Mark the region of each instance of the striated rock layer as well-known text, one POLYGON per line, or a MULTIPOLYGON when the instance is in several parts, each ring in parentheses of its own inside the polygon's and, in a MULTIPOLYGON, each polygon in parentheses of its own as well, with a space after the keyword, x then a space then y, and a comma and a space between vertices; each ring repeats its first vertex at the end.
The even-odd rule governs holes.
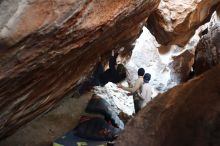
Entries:
POLYGON ((11 133, 19 127, 37 116, 53 107, 60 99, 78 83, 80 78, 89 74, 93 67, 97 59, 97 53, 105 57, 112 49, 121 47, 130 48, 135 39, 138 37, 147 18, 150 14, 159 5, 159 0, 149 1, 151 0, 84 0, 52 0, 48 1, 42 0, 2 0, 0 4, 0 71, 0 138, 4 137, 11 133))
POLYGON ((220 23, 218 23, 216 24, 210 28, 210 31, 201 38, 196 48, 195 57, 194 70, 196 75, 198 75, 208 70, 214 66, 220 63, 220 23))
POLYGON ((149 20, 147 25, 149 29, 155 36, 158 42, 163 45, 170 45, 175 44, 180 46, 184 46, 189 40, 195 32, 195 31, 199 26, 203 24, 209 20, 212 14, 220 0, 162 0, 160 4, 158 9, 149 17, 149 20))
POLYGON ((165 93, 156 97, 156 98, 149 103, 147 105, 137 116, 128 123, 123 134, 121 135, 116 143, 116 146, 211 146, 209 145, 216 146, 220 145, 220 75, 219 77, 220 69, 220 64, 211 70, 200 76, 188 82, 181 85, 177 86, 165 93))

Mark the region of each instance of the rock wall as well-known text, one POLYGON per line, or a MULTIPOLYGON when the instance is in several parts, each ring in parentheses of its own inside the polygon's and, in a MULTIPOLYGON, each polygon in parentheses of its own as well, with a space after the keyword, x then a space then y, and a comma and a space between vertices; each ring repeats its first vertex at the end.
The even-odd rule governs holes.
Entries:
POLYGON ((10 134, 19 127, 46 111, 50 109, 63 98, 66 93, 79 83, 82 78, 90 73, 93 68, 99 54, 104 58, 109 54, 112 49, 121 47, 130 48, 135 39, 138 37, 145 22, 150 13, 156 9, 160 0, 148 1, 150 0, 112 0, 108 1, 100 0, 52 0, 48 1, 42 0, 4 0, 0 2, 0 83, 0 138, 10 134))
POLYGON ((216 10, 217 16, 218 21, 220 21, 220 6, 219 4, 216 10))
POLYGON ((203 36, 202 37, 199 42, 196 48, 195 57, 195 64, 193 65, 196 76, 208 70, 214 66, 220 63, 220 24, 218 23, 215 24, 215 25, 211 27, 208 33, 203 36))
POLYGON ((185 51, 181 54, 177 56, 175 56, 174 55, 173 60, 169 65, 171 69, 171 74, 173 74, 172 79, 173 80, 178 81, 178 83, 184 82, 188 80, 189 80, 190 76, 191 69, 194 62, 194 54, 192 53, 188 50, 185 51))
POLYGON ((211 0, 213 1, 207 0, 177 0, 162 0, 158 8, 149 18, 147 25, 148 28, 151 32, 156 38, 158 42, 159 43, 166 46, 169 45, 175 44, 180 46, 184 46, 189 40, 193 35, 198 27, 203 24, 209 20, 212 14, 220 0, 211 0))
POLYGON ((116 146, 209 146, 211 145, 216 146, 220 145, 220 99, 220 75, 219 77, 220 69, 220 64, 209 71, 202 75, 186 83, 177 86, 165 93, 157 97, 149 103, 147 105, 138 115, 128 123, 123 134, 119 138, 116 143, 116 146))

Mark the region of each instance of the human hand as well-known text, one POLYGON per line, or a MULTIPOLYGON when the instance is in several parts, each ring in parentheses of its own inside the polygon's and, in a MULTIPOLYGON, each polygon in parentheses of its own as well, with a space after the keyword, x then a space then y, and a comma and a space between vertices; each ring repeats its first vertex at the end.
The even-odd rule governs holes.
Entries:
POLYGON ((122 89, 124 87, 120 84, 118 84, 117 87, 122 89))

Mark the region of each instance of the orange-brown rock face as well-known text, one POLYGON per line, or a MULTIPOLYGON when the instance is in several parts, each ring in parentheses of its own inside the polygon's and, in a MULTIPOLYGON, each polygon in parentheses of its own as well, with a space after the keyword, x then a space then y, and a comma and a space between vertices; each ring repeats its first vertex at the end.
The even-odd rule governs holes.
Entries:
POLYGON ((214 26, 210 28, 210 31, 201 38, 196 48, 195 57, 195 62, 194 66, 195 74, 198 75, 208 70, 214 66, 220 63, 220 24, 215 24, 214 26))
POLYGON ((128 123, 123 134, 119 138, 117 142, 116 146, 211 146, 220 146, 220 75, 220 64, 211 70, 200 76, 188 82, 178 86, 161 95, 157 97, 152 101, 133 119, 128 123))
POLYGON ((173 59, 173 63, 172 61, 169 65, 171 69, 171 73, 173 76, 172 75, 173 80, 181 82, 183 82, 187 81, 190 77, 190 73, 192 66, 194 62, 194 56, 191 52, 187 50, 187 51, 184 52, 178 56, 174 56, 173 59))
POLYGON ((196 29, 202 24, 208 21, 216 6, 220 1, 220 0, 210 1, 212 0, 162 0, 159 6, 158 10, 149 17, 148 25, 147 25, 149 29, 154 35, 159 43, 163 45, 170 45, 175 44, 180 46, 184 46, 189 40, 195 32, 196 29))
POLYGON ((49 1, 41 0, 4 0, 0 2, 0 48, 0 134, 0 138, 9 134, 20 126, 53 107, 64 95, 76 85, 80 78, 87 75, 93 68, 98 54, 105 57, 113 48, 130 47, 139 34, 147 18, 150 14, 159 4, 159 0, 150 1, 142 0, 54 0, 49 1))

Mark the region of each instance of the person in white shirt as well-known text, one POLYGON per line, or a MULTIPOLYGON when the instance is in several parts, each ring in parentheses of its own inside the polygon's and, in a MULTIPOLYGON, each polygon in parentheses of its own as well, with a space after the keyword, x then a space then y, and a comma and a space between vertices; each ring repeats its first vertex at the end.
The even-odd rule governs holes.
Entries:
POLYGON ((136 81, 134 86, 132 87, 125 87, 120 84, 119 83, 118 88, 120 88, 129 92, 132 94, 133 94, 134 104, 135 109, 135 113, 137 113, 141 108, 142 102, 142 98, 140 96, 142 88, 144 82, 144 78, 143 77, 145 73, 145 70, 143 68, 139 68, 138 71, 138 79, 136 81))
POLYGON ((149 84, 150 78, 151 80, 151 75, 148 73, 145 74, 143 80, 144 78, 144 85, 143 83, 142 88, 140 96, 141 100, 140 103, 141 108, 142 108, 152 99, 152 95, 153 91, 152 93, 152 88, 149 84))

